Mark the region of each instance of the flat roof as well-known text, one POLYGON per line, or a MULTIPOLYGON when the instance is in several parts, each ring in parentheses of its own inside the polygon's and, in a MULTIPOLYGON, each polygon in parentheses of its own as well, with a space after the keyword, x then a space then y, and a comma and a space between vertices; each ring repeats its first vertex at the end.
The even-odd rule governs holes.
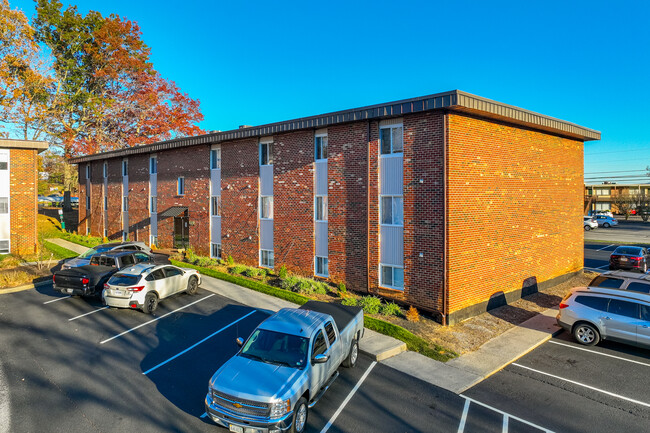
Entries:
POLYGON ((25 140, 13 139, 6 139, 0 138, 0 148, 5 148, 28 149, 35 149, 39 153, 49 148, 49 143, 44 141, 25 140))
POLYGON ((125 157, 130 155, 152 153, 182 147, 212 144, 246 138, 267 136, 306 129, 316 129, 339 124, 365 120, 377 120, 402 116, 407 114, 437 110, 444 110, 464 112, 507 122, 583 141, 600 140, 601 132, 548 116, 474 95, 458 90, 351 109, 268 124, 169 140, 145 145, 71 158, 67 162, 75 164, 104 159, 125 157))

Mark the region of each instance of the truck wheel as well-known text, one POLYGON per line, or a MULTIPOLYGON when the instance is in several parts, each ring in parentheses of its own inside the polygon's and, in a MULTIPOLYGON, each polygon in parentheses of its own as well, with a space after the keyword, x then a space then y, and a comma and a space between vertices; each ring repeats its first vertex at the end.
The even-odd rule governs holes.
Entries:
POLYGON ((308 414, 307 400, 302 396, 295 405, 293 418, 290 433, 300 433, 304 432, 306 426, 308 414))
POLYGON ((344 367, 349 368, 353 368, 356 364, 358 357, 358 341, 357 339, 353 339, 351 343, 350 349, 348 355, 342 363, 344 367))
POLYGON ((196 293, 198 289, 198 282, 196 277, 190 277, 186 291, 187 294, 192 295, 196 294, 196 293))
POLYGON ((149 314, 153 313, 156 309, 158 304, 158 297, 153 293, 148 293, 145 298, 143 309, 144 312, 149 314))

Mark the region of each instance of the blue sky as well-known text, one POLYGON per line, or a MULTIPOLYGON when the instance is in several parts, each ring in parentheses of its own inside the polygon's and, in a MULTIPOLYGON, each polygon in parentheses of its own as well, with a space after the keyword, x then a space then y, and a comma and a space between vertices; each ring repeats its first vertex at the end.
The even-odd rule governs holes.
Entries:
MULTIPOLYGON (((75 3, 82 13, 95 9, 105 15, 115 13, 140 24, 144 40, 151 48, 154 67, 192 97, 200 100, 205 120, 200 126, 207 130, 228 130, 243 124, 256 125, 333 111, 458 89, 602 131, 602 141, 585 144, 585 177, 588 181, 603 172, 619 172, 605 175, 642 175, 650 162, 650 136, 647 132, 650 109, 650 25, 650 1, 632 0, 616 5, 610 1, 436 1, 304 1, 113 0, 63 0, 63 4, 75 3)), ((9 0, 12 7, 22 9, 31 19, 35 6, 31 0, 9 0)))

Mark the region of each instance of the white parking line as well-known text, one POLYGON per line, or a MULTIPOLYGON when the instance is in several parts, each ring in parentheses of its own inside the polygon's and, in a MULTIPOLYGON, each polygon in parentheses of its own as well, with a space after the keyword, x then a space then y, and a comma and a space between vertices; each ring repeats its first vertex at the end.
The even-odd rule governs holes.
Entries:
POLYGON ((93 314, 99 311, 109 308, 109 306, 105 306, 100 308, 84 314, 68 319, 68 321, 72 321, 82 317, 89 316, 87 315, 93 314))
POLYGON ((332 416, 328 422, 319 433, 325 433, 329 429, 345 407, 349 401, 364 381, 376 364, 378 362, 373 361, 360 379, 355 386, 350 392, 346 398, 342 403, 337 410, 332 416))
POLYGON ((55 299, 49 301, 43 302, 43 304, 47 304, 59 301, 65 299, 71 298, 71 295, 67 295, 69 296, 66 296, 55 299))
POLYGON ((464 431, 465 426, 468 412, 470 404, 470 400, 466 398, 463 411, 459 425, 458 429, 458 433, 463 433, 464 431))
POLYGON ((593 353, 599 355, 608 357, 625 361, 645 366, 650 368, 650 364, 645 363, 638 361, 625 358, 595 351, 584 348, 571 345, 553 341, 548 341, 550 343, 570 348, 587 352, 593 353))
POLYGON ((609 267, 609 264, 608 264, 601 266, 595 269, 600 269, 598 270, 603 269, 609 267))
POLYGON ((216 335, 233 325, 237 323, 251 315, 257 311, 255 309, 244 316, 225 326, 212 334, 179 353, 142 373, 146 375, 151 372, 173 360, 187 352, 216 335))
POLYGON ((597 251, 601 251, 606 249, 612 246, 614 246, 617 244, 612 244, 607 246, 597 250, 597 251))
MULTIPOLYGON (((463 419, 460 419, 464 429, 464 420, 466 417, 466 412, 468 407, 468 403, 471 402, 479 405, 501 414, 505 417, 513 419, 545 432, 548 433, 554 433, 553 431, 540 426, 515 416, 483 403, 473 399, 461 394, 460 396, 466 399, 465 408, 463 416, 463 419)), ((505 419, 503 423, 503 428, 507 428, 507 422, 505 419)), ((461 432, 459 425, 459 433, 461 432)), ((503 430, 504 432, 507 430, 503 430)))
POLYGON ((516 363, 512 363, 512 365, 535 372, 539 374, 555 378, 561 380, 595 391, 617 398, 634 403, 647 407, 650 407, 650 403, 648 403, 637 400, 617 394, 594 387, 574 381, 558 376, 547 373, 521 365, 516 363))
POLYGON ((142 327, 161 319, 176 312, 186 308, 199 302, 201 302, 215 295, 216 294, 211 294, 207 296, 177 309, 151 320, 144 323, 128 330, 114 336, 108 339, 101 341, 100 344, 103 344, 112 340, 120 337, 142 327))

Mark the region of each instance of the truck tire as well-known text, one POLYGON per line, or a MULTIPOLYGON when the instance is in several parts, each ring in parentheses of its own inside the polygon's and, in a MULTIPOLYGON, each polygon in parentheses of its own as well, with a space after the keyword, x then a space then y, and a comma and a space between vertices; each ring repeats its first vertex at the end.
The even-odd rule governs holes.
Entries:
POLYGON ((193 276, 189 278, 188 285, 186 291, 187 294, 192 295, 196 294, 198 289, 198 281, 196 277, 193 276))
POLYGON ((143 309, 144 312, 149 314, 153 313, 156 309, 158 305, 158 297, 153 293, 148 293, 145 298, 143 309))
POLYGON ((351 343, 348 355, 343 362, 342 365, 347 368, 353 368, 356 364, 358 357, 358 341, 355 337, 351 343))
POLYGON ((307 421, 308 413, 308 409, 307 400, 302 396, 295 405, 293 417, 291 426, 290 433, 301 433, 305 431, 307 421))

